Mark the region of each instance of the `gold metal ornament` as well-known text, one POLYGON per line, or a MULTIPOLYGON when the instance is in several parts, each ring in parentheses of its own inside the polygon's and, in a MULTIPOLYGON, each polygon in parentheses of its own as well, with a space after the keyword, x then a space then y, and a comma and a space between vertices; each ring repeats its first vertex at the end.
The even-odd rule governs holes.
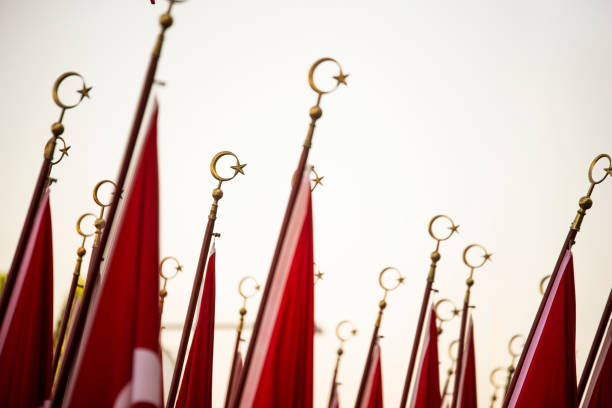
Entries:
POLYGON ((491 372, 489 378, 490 382, 493 387, 493 392, 491 397, 491 401, 490 408, 494 408, 496 400, 497 400, 497 392, 505 386, 499 384, 496 380, 495 378, 495 374, 504 370, 504 368, 502 367, 495 367, 491 372))
POLYGON ((512 359, 510 364, 507 369, 507 381, 505 387, 505 392, 507 392, 514 373, 516 368, 515 365, 516 359, 520 357, 522 350, 524 346, 525 337, 521 334, 514 334, 510 339, 508 345, 508 351, 512 359), (512 345, 519 339, 522 339, 524 343, 520 346, 521 350, 515 350, 512 345))
POLYGON ((549 274, 549 275, 544 276, 541 280, 539 284, 539 290, 542 296, 543 295, 545 294, 547 284, 546 286, 547 281, 551 278, 552 275, 549 274))
POLYGON ((430 256, 431 261, 432 261, 427 279, 428 283, 433 284, 435 277, 437 262, 442 258, 439 252, 440 242, 447 240, 456 232, 458 233, 459 225, 455 225, 452 219, 448 215, 440 214, 433 217, 430 221, 428 225, 428 231, 430 235, 436 242, 436 246, 434 250, 430 256), (437 236, 434 231, 434 224, 439 220, 446 220, 450 223, 448 235, 441 237, 437 236))
POLYGON ((447 376, 444 383, 442 395, 442 399, 451 394, 448 391, 450 380, 454 373, 454 369, 457 358, 456 354, 453 354, 453 347, 458 344, 459 340, 457 339, 452 341, 449 345, 447 352, 451 362, 447 371, 447 376))
POLYGON ((339 384, 337 378, 341 358, 344 353, 343 347, 345 342, 357 335, 357 330, 353 324, 353 323, 348 320, 343 320, 336 325, 335 332, 336 336, 340 342, 339 346, 337 350, 337 355, 332 380, 332 390, 330 394, 330 400, 332 397, 333 391, 335 386, 339 384), (349 329, 347 335, 342 335, 342 329, 347 326, 349 329))
POLYGON ((470 268, 469 278, 466 281, 467 288, 464 302, 469 306, 470 290, 474 283, 473 275, 475 270, 482 267, 487 261, 490 261, 492 254, 487 252, 487 251, 482 245, 478 244, 469 244, 464 250, 462 254, 463 263, 470 268), (468 255, 472 249, 480 249, 483 251, 482 260, 480 263, 473 264, 468 260, 468 255))
POLYGON ((214 220, 216 217, 218 205, 218 201, 223 197, 223 191, 220 189, 223 182, 232 180, 239 174, 245 175, 243 168, 248 164, 241 164, 237 156, 232 151, 221 151, 214 156, 210 165, 210 170, 212 175, 218 182, 218 186, 214 189, 212 194, 214 201, 211 207, 209 218, 214 220), (229 167, 234 170, 234 174, 229 177, 224 177, 220 176, 217 170, 217 162, 223 157, 228 155, 234 157, 236 161, 236 164, 229 167))
POLYGON ((168 256, 163 258, 160 262, 158 270, 159 274, 163 281, 163 285, 161 290, 159 294, 160 298, 160 306, 159 304, 160 312, 160 317, 163 313, 163 309, 165 298, 168 293, 167 288, 167 284, 168 280, 172 280, 181 272, 183 267, 178 260, 178 259, 173 256, 168 256), (164 273, 164 264, 171 260, 176 264, 174 268, 175 272, 169 275, 164 273))
POLYGON ((579 231, 583 220, 587 210, 592 207, 593 202, 591 198, 591 195, 594 189, 595 185, 602 183, 608 175, 612 176, 612 158, 607 154, 600 154, 591 162, 588 173, 588 178, 590 185, 587 194, 579 200, 579 208, 571 227, 572 230, 579 231), (606 159, 609 165, 604 169, 604 173, 601 178, 596 180, 593 175, 593 171, 597 163, 602 159, 606 159))
POLYGON ((315 169, 313 165, 311 168, 312 173, 314 173, 314 178, 310 180, 314 183, 313 186, 311 188, 311 192, 315 190, 318 185, 323 186, 322 179, 323 181, 324 176, 319 176, 319 175, 315 169))
POLYGON ((349 75, 343 73, 342 68, 336 60, 327 56, 316 61, 311 67, 308 74, 308 81, 311 89, 317 93, 317 102, 310 110, 311 121, 304 144, 304 147, 310 148, 312 144, 312 139, 316 122, 322 115, 322 111, 320 107, 321 99, 323 95, 333 92, 342 84, 347 85, 346 79, 349 75), (324 62, 333 62, 337 67, 339 71, 338 75, 333 77, 337 82, 333 88, 329 90, 323 90, 315 83, 314 76, 317 68, 324 62))
POLYGON ((391 266, 387 266, 379 273, 378 280, 378 284, 384 291, 383 297, 379 303, 379 311, 375 325, 378 329, 381 323, 383 312, 387 305, 386 300, 388 293, 398 288, 402 284, 404 283, 405 277, 402 276, 400 271, 396 268, 391 266), (395 272, 397 275, 397 277, 394 284, 389 286, 385 285, 383 278, 387 272, 395 272))
MULTIPOLYGON (((94 246, 98 246, 101 232, 105 225, 104 214, 106 208, 110 206, 112 201, 105 204, 99 197, 99 189, 105 184, 112 184, 116 191, 116 184, 110 180, 106 179, 97 183, 94 188, 93 193, 93 199, 96 204, 100 207, 100 211, 99 215, 94 224, 96 229, 95 233, 94 242, 94 246)), ((118 192, 114 191, 112 194, 116 194, 118 192)))
POLYGON ((315 286, 316 284, 319 280, 323 280, 324 273, 322 272, 316 262, 313 263, 314 275, 314 282, 315 286))
POLYGON ((434 311, 437 319, 439 323, 437 330, 438 336, 444 332, 442 327, 444 322, 448 322, 460 314, 461 310, 459 310, 453 301, 447 298, 444 298, 437 301, 434 305, 434 311), (440 313, 439 308, 443 303, 449 303, 452 307, 450 315, 444 316, 440 313))

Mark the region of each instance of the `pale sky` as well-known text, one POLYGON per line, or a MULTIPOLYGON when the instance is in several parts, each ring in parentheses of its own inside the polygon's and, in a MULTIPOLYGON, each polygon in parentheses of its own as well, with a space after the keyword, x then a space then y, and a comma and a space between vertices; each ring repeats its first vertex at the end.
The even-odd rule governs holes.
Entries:
MULTIPOLYGON (((578 2, 554 1, 377 2, 313 0, 297 6, 280 1, 207 2, 192 0, 174 7, 174 25, 168 30, 157 77, 168 84, 155 90, 160 104, 159 135, 161 210, 161 256, 174 255, 184 264, 184 273, 169 284, 163 319, 167 324, 183 321, 215 182, 208 169, 211 157, 220 150, 232 150, 247 164, 246 175, 224 184, 216 230, 223 235, 217 242, 217 322, 236 323, 241 302, 235 286, 245 274, 265 282, 298 157, 316 96, 307 85, 307 70, 318 57, 333 56, 343 65, 349 85, 324 98, 310 159, 325 181, 314 193, 315 260, 326 275, 315 290, 317 324, 325 331, 315 339, 315 406, 326 406, 337 344, 333 331, 339 320, 351 319, 361 332, 347 344, 339 375, 341 406, 353 405, 381 293, 376 277, 384 266, 397 266, 407 278, 404 286, 390 294, 381 330, 385 405, 392 407, 399 403, 431 251, 436 247, 426 230, 429 219, 439 213, 449 214, 460 226, 460 233, 441 245, 435 298, 450 297, 459 305, 463 298, 468 270, 461 262, 461 250, 470 243, 480 243, 493 253, 492 262, 476 272, 472 295, 480 405, 487 406, 492 389, 488 379, 491 369, 510 364, 507 342, 514 333, 527 334, 540 301, 538 283, 553 267, 581 197, 588 190, 587 169, 598 153, 612 153, 612 3, 603 1, 578 2)), ((52 82, 64 71, 78 70, 92 87, 91 98, 64 115, 65 137, 71 147, 70 156, 54 168, 51 200, 54 234, 54 288, 56 316, 66 295, 80 240, 73 227, 80 214, 97 210, 90 195, 97 180, 116 177, 146 65, 159 28, 157 18, 167 8, 164 1, 62 1, 0 1, 1 97, 0 122, 3 126, 0 188, 4 193, 0 215, 0 270, 8 270, 40 164, 44 145, 60 112, 51 99, 52 82)), ((597 187, 574 250, 577 306, 577 366, 580 373, 612 283, 610 243, 612 184, 609 179, 597 187)), ((214 407, 223 404, 235 331, 217 330, 215 340, 214 407)), ((449 360, 445 350, 458 333, 459 319, 448 324, 440 340, 441 383, 449 360)), ((162 337, 164 347, 175 354, 181 332, 168 330, 162 337)), ((247 322, 255 319, 257 298, 248 304, 247 322)), ((163 367, 169 384, 172 367, 163 367)))

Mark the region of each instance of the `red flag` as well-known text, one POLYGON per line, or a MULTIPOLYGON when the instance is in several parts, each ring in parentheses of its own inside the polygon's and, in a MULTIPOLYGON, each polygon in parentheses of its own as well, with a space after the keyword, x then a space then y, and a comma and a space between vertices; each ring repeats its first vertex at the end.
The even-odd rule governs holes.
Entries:
POLYGON ((239 402, 241 407, 313 407, 313 358, 314 322, 313 235, 311 196, 309 174, 309 167, 302 176, 294 208, 289 221, 286 236, 282 246, 273 281, 269 283, 268 299, 263 312, 258 335, 251 349, 254 354, 250 357, 250 365, 245 367, 244 378, 244 387, 239 402))
POLYGON ((531 342, 525 345, 526 352, 521 370, 514 373, 517 377, 515 387, 507 397, 509 407, 533 407, 537 406, 562 407, 575 407, 577 403, 577 388, 575 354, 575 331, 576 325, 574 275, 572 252, 568 249, 565 253, 554 282, 548 282, 551 286, 550 295, 545 305, 537 325, 531 342))
POLYGON ((215 310, 215 257, 216 253, 214 243, 210 253, 207 267, 197 324, 191 345, 187 362, 183 374, 180 390, 176 404, 176 408, 198 407, 211 407, 212 399, 212 380, 215 310))
POLYGON ((361 404, 359 408, 383 408, 383 390, 382 386, 381 351, 378 342, 374 347, 372 355, 372 361, 368 372, 361 404))
POLYGON ((242 355, 238 350, 236 360, 232 368, 232 372, 229 378, 233 381, 228 386, 230 389, 229 394, 227 397, 226 407, 229 406, 229 402, 235 398, 238 386, 238 384, 242 370, 243 366, 243 360, 242 355))
POLYGON ((607 408, 612 407, 612 324, 610 324, 600 350, 596 365, 594 366, 589 385, 584 397, 584 402, 582 406, 586 408, 607 408))
POLYGON ((441 403, 441 398, 439 378, 438 341, 438 336, 436 324, 436 315, 432 304, 429 321, 429 330, 425 334, 422 347, 419 364, 417 370, 418 376, 414 386, 410 407, 417 408, 440 407, 441 403))
POLYGON ((73 374, 66 399, 68 407, 158 407, 162 406, 160 345, 159 340, 160 325, 158 264, 159 260, 159 219, 157 145, 157 107, 156 105, 135 171, 121 221, 118 226, 116 237, 94 306, 88 319, 79 356, 73 374))
POLYGON ((0 328, 0 407, 38 407, 50 396, 52 381, 52 361, 53 343, 52 324, 53 296, 53 271, 52 232, 48 190, 43 197, 37 212, 20 267, 17 274, 15 285, 8 302, 5 318, 0 328))
POLYGON ((329 403, 329 407, 327 408, 340 408, 339 401, 337 382, 333 386, 332 395, 329 403))
POLYGON ((469 324, 468 324, 464 347, 463 355, 462 372, 459 378, 460 378, 459 389, 457 397, 457 408, 477 408, 477 402, 476 372, 475 357, 473 323, 472 317, 470 316, 469 324))

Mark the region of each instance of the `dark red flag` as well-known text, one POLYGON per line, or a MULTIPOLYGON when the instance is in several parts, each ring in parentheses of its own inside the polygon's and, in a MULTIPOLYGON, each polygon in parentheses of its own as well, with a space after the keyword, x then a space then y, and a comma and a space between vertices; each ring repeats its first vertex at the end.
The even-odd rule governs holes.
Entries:
POLYGON ((40 406, 50 396, 52 380, 53 324, 52 320, 53 302, 53 271, 52 232, 49 199, 48 190, 43 197, 38 209, 11 295, 8 302, 5 318, 0 327, 0 407, 20 407, 27 408, 40 406))
POLYGON ((605 338, 602 344, 597 361, 593 369, 589 385, 584 397, 583 407, 588 408, 608 408, 612 407, 612 323, 608 327, 605 338))
POLYGON ((329 403, 329 407, 327 408, 339 408, 339 402, 338 389, 338 385, 336 382, 333 387, 332 395, 329 403))
POLYGON ((474 344, 473 321, 471 316, 468 324, 464 347, 462 368, 462 372, 459 378, 459 389, 457 399, 457 408, 477 408, 477 395, 476 376, 475 353, 474 344))
POLYGON ((183 374, 180 390, 176 404, 176 408, 200 407, 209 408, 212 403, 212 384, 215 306, 215 261, 216 253, 214 243, 210 253, 207 267, 197 324, 190 348, 188 359, 183 374))
POLYGON ((228 406, 229 402, 235 398, 238 386, 238 384, 242 370, 243 366, 243 360, 242 355, 238 350, 235 362, 232 368, 232 372, 230 378, 232 380, 231 384, 227 384, 230 389, 228 395, 228 400, 225 405, 228 406))
POLYGON ((313 407, 313 358, 314 324, 313 234, 309 167, 302 176, 294 208, 288 224, 287 233, 282 245, 273 281, 269 283, 268 299, 263 312, 258 336, 252 348, 253 354, 250 358, 250 364, 243 374, 244 386, 239 405, 244 408, 249 407, 313 407))
POLYGON ((381 357, 381 350, 378 342, 374 347, 371 364, 365 384, 363 396, 360 407, 358 408, 383 408, 383 387, 382 380, 381 357))
POLYGON ((105 408, 110 407, 162 407, 161 372, 159 333, 160 329, 158 265, 159 261, 159 205, 157 149, 157 109, 156 105, 136 167, 131 186, 126 198, 122 219, 117 226, 116 237, 99 290, 85 329, 83 340, 65 401, 67 407, 105 408))
POLYGON ((439 376, 438 344, 438 336, 436 324, 436 315, 432 304, 429 321, 429 329, 425 334, 423 341, 419 364, 417 368, 417 378, 413 390, 410 407, 419 408, 440 407, 441 403, 441 398, 439 376))
POLYGON ((568 249, 565 253, 555 280, 550 282, 551 287, 550 294, 536 327, 531 343, 525 345, 525 353, 524 360, 521 370, 516 372, 516 384, 513 390, 506 398, 509 402, 508 407, 575 407, 577 403, 577 388, 575 354, 575 336, 576 324, 574 274, 572 252, 568 249))

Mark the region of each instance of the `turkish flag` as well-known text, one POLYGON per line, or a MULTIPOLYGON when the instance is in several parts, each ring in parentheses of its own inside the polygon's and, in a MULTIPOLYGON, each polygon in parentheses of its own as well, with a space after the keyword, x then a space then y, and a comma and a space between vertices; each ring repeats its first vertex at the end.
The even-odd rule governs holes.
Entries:
POLYGON ((381 358, 381 350, 379 344, 376 343, 373 350, 371 363, 365 384, 362 400, 359 408, 383 408, 383 390, 382 381, 381 358))
POLYGON ((159 204, 157 148, 157 106, 155 106, 126 200, 122 218, 117 227, 114 245, 109 255, 109 261, 98 290, 98 294, 88 319, 80 351, 69 386, 65 406, 72 407, 102 408, 113 407, 162 407, 160 344, 159 279, 158 273, 159 255, 159 204))
POLYGON ((588 388, 585 394, 582 406, 586 408, 608 408, 612 407, 612 323, 608 327, 605 337, 600 349, 599 356, 592 372, 588 388))
POLYGON ((207 266, 206 273, 196 329, 191 344, 189 354, 182 378, 181 386, 175 408, 199 407, 210 408, 212 403, 212 384, 215 306, 215 265, 216 251, 213 243, 207 266))
POLYGON ((575 354, 576 317, 575 310, 575 295, 573 261, 571 250, 567 249, 565 253, 554 281, 548 282, 551 286, 550 293, 533 335, 531 342, 525 345, 523 366, 520 371, 515 372, 516 380, 515 388, 505 397, 509 402, 508 407, 577 407, 577 388, 575 354))
POLYGON ((295 203, 289 222, 286 235, 281 247, 279 258, 272 281, 268 283, 269 291, 263 295, 267 297, 259 324, 259 334, 250 347, 253 354, 250 358, 250 364, 244 367, 243 378, 244 384, 242 393, 231 406, 249 407, 313 407, 313 363, 314 317, 313 238, 311 194, 309 176, 310 168, 307 168, 301 178, 295 203))
POLYGON ((423 341, 419 364, 417 371, 417 378, 413 389, 410 407, 417 408, 440 407, 441 403, 441 398, 439 376, 438 344, 438 336, 436 324, 436 315, 432 304, 429 321, 429 329, 425 334, 423 341))
POLYGON ((339 408, 339 400, 337 383, 336 382, 333 386, 332 393, 329 404, 328 408, 339 408))
POLYGON ((463 351, 462 373, 460 373, 459 382, 460 380, 457 398, 457 408, 477 408, 477 402, 476 370, 475 359, 474 338, 473 327, 473 321, 470 315, 463 351))
POLYGON ((53 342, 52 326, 53 296, 53 271, 52 232, 48 190, 43 197, 38 209, 11 295, 8 302, 6 315, 0 327, 0 406, 27 408, 40 406, 50 396, 52 380, 52 364, 53 342))

